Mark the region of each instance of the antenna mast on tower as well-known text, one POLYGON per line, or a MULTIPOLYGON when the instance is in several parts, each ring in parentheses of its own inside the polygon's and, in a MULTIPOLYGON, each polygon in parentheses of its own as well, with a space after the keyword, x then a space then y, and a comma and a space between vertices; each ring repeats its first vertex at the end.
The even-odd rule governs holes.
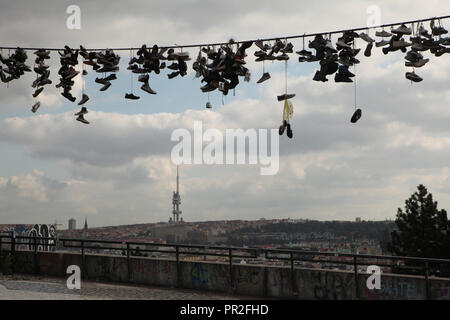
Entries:
POLYGON ((180 210, 181 198, 179 192, 179 176, 178 165, 177 167, 176 187, 176 191, 174 192, 173 193, 173 198, 172 200, 173 208, 172 212, 173 216, 173 222, 179 222, 180 220, 180 214, 183 212, 180 210))

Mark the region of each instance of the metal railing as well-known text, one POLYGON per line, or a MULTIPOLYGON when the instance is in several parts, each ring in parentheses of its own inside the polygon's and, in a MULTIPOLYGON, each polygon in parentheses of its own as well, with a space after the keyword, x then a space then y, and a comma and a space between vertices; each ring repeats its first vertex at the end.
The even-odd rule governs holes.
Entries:
POLYGON ((145 248, 139 247, 138 252, 164 253, 173 255, 176 262, 177 278, 177 283, 181 283, 180 264, 180 255, 209 256, 225 257, 229 265, 230 287, 234 291, 233 270, 233 258, 257 259, 263 257, 270 262, 274 260, 281 261, 289 261, 292 288, 296 288, 294 269, 296 262, 310 262, 322 264, 328 264, 328 268, 338 265, 352 265, 355 283, 355 296, 359 298, 358 285, 358 267, 372 265, 380 267, 395 269, 399 275, 399 270, 407 270, 407 274, 415 273, 424 276, 427 300, 430 296, 430 277, 433 273, 437 276, 444 265, 444 270, 450 271, 450 260, 444 259, 379 255, 352 254, 329 252, 266 248, 246 247, 233 247, 202 245, 172 244, 162 243, 83 239, 39 237, 4 235, 0 235, 0 255, 4 245, 9 244, 9 251, 14 255, 18 246, 28 246, 28 251, 34 251, 35 256, 45 247, 47 252, 50 246, 55 250, 65 248, 81 250, 83 268, 86 266, 86 250, 108 250, 125 252, 128 269, 128 277, 131 278, 131 258, 137 250, 137 246, 145 246, 145 248), (380 259, 385 263, 379 263, 380 259), (115 247, 111 245, 120 245, 115 247))

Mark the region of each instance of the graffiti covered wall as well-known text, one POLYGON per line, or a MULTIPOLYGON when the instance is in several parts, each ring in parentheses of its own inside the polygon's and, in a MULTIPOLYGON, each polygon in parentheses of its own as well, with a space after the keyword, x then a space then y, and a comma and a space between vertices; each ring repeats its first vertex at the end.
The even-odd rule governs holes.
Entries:
MULTIPOLYGON (((17 224, 15 225, 0 225, 0 233, 5 234, 11 234, 16 237, 20 236, 41 237, 53 238, 56 239, 56 229, 54 225, 44 224, 17 224)), ((22 239, 18 238, 20 239, 16 239, 16 249, 21 250, 30 250, 34 249, 32 239, 22 239)), ((38 243, 38 251, 54 251, 56 247, 52 246, 55 242, 55 240, 50 239, 46 240, 40 240, 38 243)))

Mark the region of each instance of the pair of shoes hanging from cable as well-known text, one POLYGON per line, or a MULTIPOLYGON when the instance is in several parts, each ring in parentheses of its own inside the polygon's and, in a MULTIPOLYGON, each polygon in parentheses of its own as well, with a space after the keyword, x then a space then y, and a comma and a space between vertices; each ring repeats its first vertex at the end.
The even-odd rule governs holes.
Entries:
POLYGON ((282 125, 279 128, 279 135, 281 136, 286 130, 286 134, 291 140, 293 136, 293 134, 292 129, 290 124, 290 120, 293 114, 293 107, 292 103, 288 100, 284 100, 283 117, 282 125))
MULTIPOLYGON (((32 94, 33 98, 37 98, 38 95, 44 90, 44 86, 53 83, 49 78, 50 74, 49 65, 46 65, 45 62, 46 59, 50 59, 50 51, 45 50, 41 49, 34 52, 35 56, 36 55, 34 71, 36 72, 37 77, 35 81, 33 82, 32 87, 36 89, 34 93, 32 94)), ((31 111, 34 113, 37 111, 40 106, 40 102, 36 100, 36 103, 32 107, 31 111)))
POLYGON ((296 94, 288 94, 288 77, 287 73, 288 67, 288 62, 286 59, 285 64, 285 93, 281 95, 277 96, 277 100, 280 101, 284 101, 283 114, 283 120, 282 124, 279 129, 279 135, 283 135, 283 134, 286 129, 287 136, 291 139, 292 139, 293 135, 292 128, 291 130, 290 120, 293 114, 293 106, 289 99, 294 98, 296 94))
MULTIPOLYGON (((85 69, 85 65, 83 65, 82 78, 82 97, 78 104, 79 105, 83 105, 89 100, 89 96, 88 95, 84 93, 85 89, 85 81, 84 77, 87 75, 87 71, 85 69)), ((77 116, 76 120, 85 124, 89 124, 90 122, 84 118, 84 115, 88 113, 87 107, 83 106, 82 106, 80 111, 74 114, 77 116)))

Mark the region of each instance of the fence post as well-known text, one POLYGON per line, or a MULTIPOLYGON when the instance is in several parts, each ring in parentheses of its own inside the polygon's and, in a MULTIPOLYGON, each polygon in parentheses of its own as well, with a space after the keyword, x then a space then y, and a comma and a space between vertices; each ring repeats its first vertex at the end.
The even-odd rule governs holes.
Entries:
POLYGON ((234 292, 235 288, 234 287, 234 281, 232 263, 232 250, 233 249, 229 248, 229 264, 230 282, 230 288, 231 292, 234 292))
POLYGON ((39 269, 38 259, 37 250, 37 242, 36 235, 33 236, 34 252, 34 265, 35 273, 38 274, 40 270, 39 269))
POLYGON ((354 273, 355 291, 355 298, 358 299, 359 297, 359 293, 358 284, 359 286, 358 280, 357 257, 355 254, 353 257, 354 269, 354 273))
POLYGON ((296 289, 295 282, 294 264, 293 254, 294 253, 290 252, 290 267, 291 279, 292 295, 294 296, 298 295, 298 293, 296 289))
POLYGON ((15 271, 15 263, 16 257, 15 253, 16 245, 15 233, 13 232, 11 236, 11 247, 12 263, 11 268, 13 274, 15 271))
POLYGON ((130 246, 128 242, 126 242, 127 258, 127 262, 128 276, 128 280, 131 281, 131 269, 130 252, 130 246))
POLYGON ((180 267, 179 260, 179 246, 177 245, 175 245, 176 255, 176 269, 177 277, 176 286, 177 288, 181 287, 180 267))
POLYGON ((429 268, 428 261, 426 261, 425 264, 425 276, 426 294, 426 299, 429 300, 430 300, 430 291, 429 274, 429 268))
POLYGON ((85 241, 81 240, 81 246, 82 262, 82 278, 87 279, 87 275, 85 265, 86 267, 85 259, 85 255, 84 242, 85 241))
POLYGON ((11 235, 11 252, 14 256, 15 252, 15 245, 16 247, 15 240, 15 236, 13 232, 11 235))

